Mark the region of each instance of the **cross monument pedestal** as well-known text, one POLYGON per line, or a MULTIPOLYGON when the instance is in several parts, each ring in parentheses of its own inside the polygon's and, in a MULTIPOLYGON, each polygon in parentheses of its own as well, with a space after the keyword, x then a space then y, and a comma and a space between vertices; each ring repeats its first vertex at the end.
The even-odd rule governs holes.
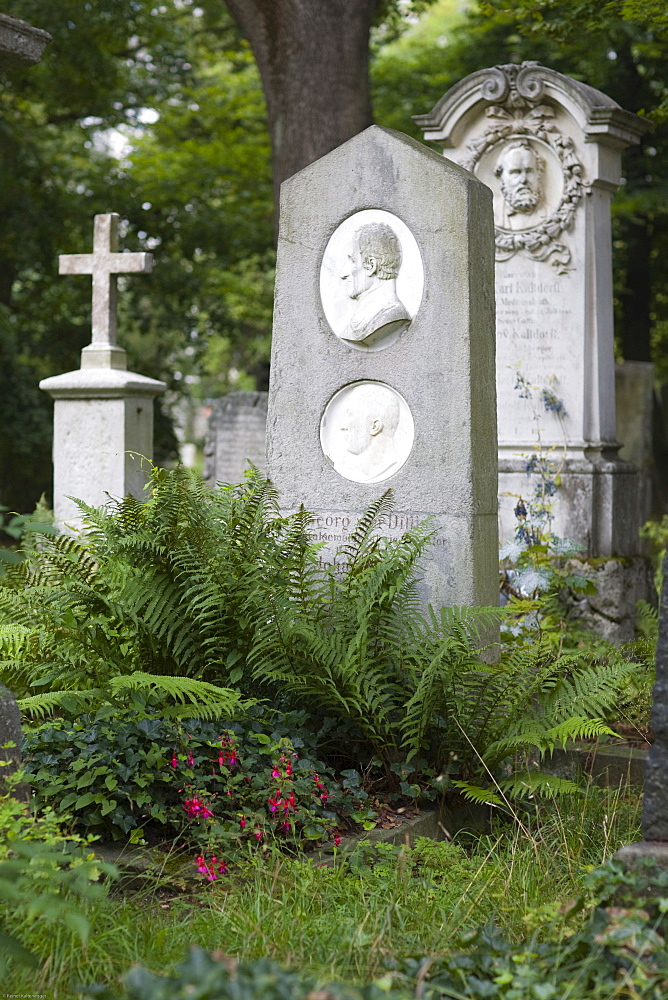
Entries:
POLYGON ((104 504, 110 497, 141 496, 147 481, 153 446, 153 399, 167 388, 165 383, 126 370, 126 352, 117 345, 116 276, 122 273, 148 273, 152 266, 152 254, 118 252, 118 214, 95 216, 93 254, 60 255, 59 273, 69 275, 88 274, 92 275, 92 342, 82 350, 81 369, 42 380, 39 386, 55 399, 53 456, 54 468, 54 510, 56 522, 64 530, 80 528, 83 519, 73 497, 96 507, 104 504))

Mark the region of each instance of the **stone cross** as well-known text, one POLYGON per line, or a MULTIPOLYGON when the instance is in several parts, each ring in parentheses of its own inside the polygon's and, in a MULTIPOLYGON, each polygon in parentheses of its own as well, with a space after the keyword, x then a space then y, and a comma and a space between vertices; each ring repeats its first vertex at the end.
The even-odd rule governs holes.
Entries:
POLYGON ((124 273, 147 273, 151 271, 153 259, 151 253, 139 252, 118 252, 118 213, 95 215, 94 224, 94 246, 92 254, 68 254, 59 256, 59 271, 60 275, 91 274, 93 287, 92 302, 92 344, 112 347, 116 346, 117 328, 116 302, 117 298, 116 275, 124 273))

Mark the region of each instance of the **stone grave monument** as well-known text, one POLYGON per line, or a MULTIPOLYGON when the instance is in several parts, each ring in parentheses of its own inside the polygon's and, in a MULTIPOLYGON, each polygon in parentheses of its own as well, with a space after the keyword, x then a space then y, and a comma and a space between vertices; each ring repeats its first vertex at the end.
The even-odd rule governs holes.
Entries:
POLYGON ((655 738, 647 758, 641 824, 643 840, 621 849, 616 856, 630 866, 642 859, 653 861, 661 868, 668 869, 668 548, 663 563, 663 582, 659 611, 659 630, 656 654, 656 672, 654 688, 651 722, 655 738))
POLYGON ((396 508, 382 523, 382 535, 395 538, 427 516, 432 516, 436 541, 423 560, 423 598, 435 605, 498 604, 496 432, 494 378, 493 229, 491 194, 474 176, 402 134, 374 125, 282 183, 268 421, 268 470, 286 514, 303 504, 316 515, 314 539, 325 544, 320 556, 328 562, 370 503, 392 487, 396 508))
POLYGON ((149 272, 152 265, 152 255, 145 253, 118 252, 118 214, 95 215, 93 254, 60 255, 60 273, 68 275, 92 275, 92 342, 82 350, 81 369, 41 380, 40 387, 54 397, 54 510, 56 523, 62 528, 77 528, 81 523, 80 512, 72 497, 94 506, 104 505, 110 497, 119 498, 129 493, 141 498, 148 476, 153 444, 153 399, 166 388, 165 383, 126 370, 126 351, 117 345, 116 280, 117 274, 149 272))
POLYGON ((204 479, 211 485, 218 483, 238 483, 243 481, 245 472, 252 463, 261 473, 266 473, 266 431, 268 396, 267 392, 237 391, 213 401, 211 415, 209 419, 204 451, 204 479))
POLYGON ((445 157, 473 172, 493 193, 496 255, 497 374, 500 530, 503 541, 513 536, 517 523, 513 512, 519 496, 528 502, 533 488, 526 471, 547 463, 547 478, 558 483, 553 499, 553 532, 579 542, 590 556, 634 556, 639 550, 638 470, 619 458, 616 434, 610 200, 621 181, 621 153, 625 146, 638 142, 646 122, 623 109, 601 92, 532 61, 521 64, 502 65, 475 72, 450 89, 429 113, 415 116, 426 138, 441 145, 445 157))

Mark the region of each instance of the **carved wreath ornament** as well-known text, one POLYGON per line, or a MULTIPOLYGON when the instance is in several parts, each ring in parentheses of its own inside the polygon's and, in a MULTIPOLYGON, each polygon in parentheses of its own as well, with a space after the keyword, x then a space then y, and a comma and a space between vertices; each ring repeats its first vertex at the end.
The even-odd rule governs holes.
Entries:
POLYGON ((540 139, 557 155, 563 174, 563 193, 558 205, 551 215, 523 231, 510 231, 495 226, 496 260, 503 261, 520 251, 535 260, 549 261, 560 274, 568 271, 571 258, 570 249, 559 240, 561 234, 572 226, 577 206, 585 189, 582 179, 583 168, 575 154, 573 139, 562 134, 554 123, 554 108, 538 102, 544 86, 540 73, 534 70, 536 62, 526 62, 519 66, 512 64, 494 67, 482 88, 482 97, 494 103, 485 110, 490 123, 479 137, 467 144, 467 156, 461 165, 473 172, 483 154, 499 143, 501 149, 511 141, 540 139))

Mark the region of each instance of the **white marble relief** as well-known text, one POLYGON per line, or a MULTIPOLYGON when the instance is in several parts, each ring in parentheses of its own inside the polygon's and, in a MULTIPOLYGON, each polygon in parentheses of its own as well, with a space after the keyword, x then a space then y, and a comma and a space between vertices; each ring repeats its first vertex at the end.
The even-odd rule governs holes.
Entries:
POLYGON ((335 393, 326 405, 320 424, 320 439, 324 454, 337 473, 349 480, 360 483, 376 483, 389 479, 404 465, 412 449, 414 437, 414 423, 410 409, 401 394, 385 383, 366 380, 346 385, 335 393))
POLYGON ((532 229, 542 224, 556 209, 563 193, 563 176, 558 159, 545 143, 522 137, 497 144, 482 158, 476 174, 492 188, 494 195, 494 221, 497 228, 514 232, 532 229))
POLYGON ((324 254, 320 274, 320 291, 322 304, 328 323, 337 337, 359 350, 376 351, 390 346, 408 329, 420 306, 424 284, 424 270, 417 242, 407 226, 394 214, 381 210, 364 210, 348 218, 339 226, 330 239, 324 254))

